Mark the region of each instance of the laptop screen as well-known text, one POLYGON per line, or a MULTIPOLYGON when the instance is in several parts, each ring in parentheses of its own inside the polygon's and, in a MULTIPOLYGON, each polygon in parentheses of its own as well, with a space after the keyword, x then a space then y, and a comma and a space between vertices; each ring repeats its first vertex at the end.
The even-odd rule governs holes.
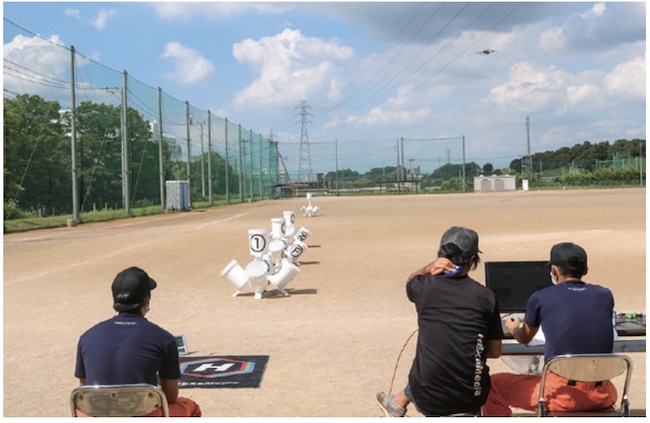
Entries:
POLYGON ((499 306, 500 313, 524 313, 528 299, 536 291, 552 285, 550 274, 550 267, 547 266, 547 261, 520 261, 518 262, 485 262, 485 276, 486 286, 494 292, 499 306))

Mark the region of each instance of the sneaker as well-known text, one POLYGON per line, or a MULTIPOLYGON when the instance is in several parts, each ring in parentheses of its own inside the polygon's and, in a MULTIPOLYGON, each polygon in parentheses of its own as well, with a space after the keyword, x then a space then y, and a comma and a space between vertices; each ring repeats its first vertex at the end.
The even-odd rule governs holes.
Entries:
POLYGON ((394 395, 388 395, 384 392, 378 392, 376 395, 376 401, 378 405, 382 410, 386 417, 404 417, 406 413, 406 409, 401 407, 394 402, 394 395))

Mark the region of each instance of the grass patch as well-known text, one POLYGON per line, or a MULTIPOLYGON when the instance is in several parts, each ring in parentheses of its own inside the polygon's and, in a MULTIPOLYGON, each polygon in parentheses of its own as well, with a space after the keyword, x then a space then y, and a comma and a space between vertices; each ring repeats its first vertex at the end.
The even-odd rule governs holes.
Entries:
MULTIPOLYGON (((131 208, 131 215, 127 215, 123 209, 114 209, 84 212, 80 213, 80 224, 92 223, 128 219, 138 217, 168 213, 160 206, 151 206, 140 208, 131 208)), ((38 217, 7 220, 3 220, 4 228, 4 233, 10 233, 30 231, 34 230, 51 228, 64 227, 68 226, 68 220, 72 218, 72 215, 64 215, 62 216, 55 216, 38 218, 38 217)), ((207 208, 221 206, 229 204, 224 200, 214 201, 211 206, 208 201, 201 202, 197 202, 192 205, 192 210, 209 209, 207 208)), ((229 202, 232 204, 240 202, 238 200, 229 202)))

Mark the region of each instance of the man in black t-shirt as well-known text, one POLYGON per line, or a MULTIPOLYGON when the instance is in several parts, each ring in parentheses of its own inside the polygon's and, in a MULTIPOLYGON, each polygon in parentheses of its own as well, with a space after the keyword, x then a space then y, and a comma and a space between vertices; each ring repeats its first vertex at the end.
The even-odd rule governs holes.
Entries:
POLYGON ((473 230, 462 227, 452 227, 443 234, 436 261, 412 275, 406 285, 407 297, 416 305, 419 331, 416 352, 405 389, 392 396, 380 391, 375 399, 386 416, 404 417, 408 403, 413 403, 417 410, 425 416, 478 415, 490 389, 489 369, 486 363, 486 358, 499 358, 501 351, 502 327, 496 300, 491 290, 466 275, 470 269, 475 269, 479 261, 478 234, 473 230))

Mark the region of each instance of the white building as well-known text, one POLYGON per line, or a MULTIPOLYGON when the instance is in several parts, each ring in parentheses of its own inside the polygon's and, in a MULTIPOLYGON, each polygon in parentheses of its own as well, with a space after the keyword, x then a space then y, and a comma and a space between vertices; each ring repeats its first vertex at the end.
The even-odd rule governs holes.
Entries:
POLYGON ((487 176, 480 175, 480 176, 474 178, 474 192, 495 192, 512 191, 516 190, 516 177, 508 175, 498 176, 497 175, 487 176))

